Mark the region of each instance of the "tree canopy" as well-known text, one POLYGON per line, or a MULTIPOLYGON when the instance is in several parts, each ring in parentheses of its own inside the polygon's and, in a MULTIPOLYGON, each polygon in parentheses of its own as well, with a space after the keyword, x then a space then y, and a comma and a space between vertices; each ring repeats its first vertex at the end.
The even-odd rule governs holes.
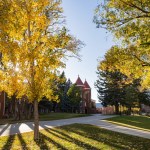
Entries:
POLYGON ((94 20, 98 27, 101 27, 106 29, 112 33, 113 33, 114 37, 118 39, 119 44, 111 47, 106 53, 103 61, 100 62, 100 68, 103 70, 108 69, 112 71, 114 70, 114 68, 118 70, 124 74, 127 75, 130 81, 136 79, 141 78, 142 84, 144 88, 149 88, 150 86, 149 76, 150 76, 149 70, 150 62, 150 27, 149 29, 150 23, 150 1, 148 0, 135 0, 137 1, 129 0, 105 0, 102 2, 97 6, 95 15, 94 20))
POLYGON ((149 29, 150 23, 150 1, 148 0, 103 0, 97 7, 95 11, 96 12, 95 14, 94 21, 97 25, 97 27, 101 27, 104 28, 113 33, 116 38, 128 44, 132 44, 134 43, 140 45, 138 44, 149 43, 150 41, 150 36, 149 38, 150 31, 150 27, 149 29))
MULTIPOLYGON (((0 3, 0 52, 2 56, 3 69, 0 70, 0 90, 3 90, 7 92, 9 96, 13 95, 15 94, 17 98, 21 98, 23 95, 27 95, 29 102, 34 102, 35 123, 37 128, 38 124, 38 111, 37 106, 38 102, 44 97, 51 99, 57 99, 58 97, 53 94, 54 83, 53 80, 57 78, 57 69, 65 66, 63 59, 69 55, 74 56, 78 56, 78 52, 82 45, 80 40, 78 40, 69 34, 63 23, 63 16, 62 14, 63 10, 61 6, 61 0, 37 0, 39 1, 31 0, 7 0, 5 1, 1 0, 0 3)), ((35 135, 35 139, 39 138, 38 134, 38 130, 36 127, 35 135)))

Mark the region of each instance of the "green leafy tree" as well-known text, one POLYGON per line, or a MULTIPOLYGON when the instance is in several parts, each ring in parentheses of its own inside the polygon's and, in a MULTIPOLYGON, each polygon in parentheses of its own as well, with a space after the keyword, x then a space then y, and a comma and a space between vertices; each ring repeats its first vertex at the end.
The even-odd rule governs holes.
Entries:
POLYGON ((80 103, 82 99, 81 96, 81 90, 79 89, 80 88, 75 85, 77 84, 73 84, 69 89, 67 93, 69 101, 70 106, 73 113, 74 112, 79 111, 80 103))
POLYGON ((56 102, 54 100, 53 105, 53 109, 55 112, 57 108, 59 112, 60 111, 63 111, 64 109, 64 107, 62 107, 66 104, 64 104, 65 102, 66 92, 65 91, 67 79, 65 75, 65 74, 64 70, 58 77, 58 79, 55 83, 55 84, 57 87, 55 91, 55 95, 58 95, 58 100, 60 101, 56 102))
MULTIPOLYGON (((139 94, 139 100, 140 104, 143 104, 150 106, 150 95, 149 91, 141 91, 139 94)), ((142 105, 140 105, 140 106, 141 106, 142 105)))
POLYGON ((126 86, 125 89, 125 93, 124 98, 122 103, 124 103, 122 104, 128 108, 128 110, 127 114, 130 115, 132 110, 132 108, 137 107, 139 108, 139 92, 136 86, 134 85, 136 84, 130 84, 126 86))

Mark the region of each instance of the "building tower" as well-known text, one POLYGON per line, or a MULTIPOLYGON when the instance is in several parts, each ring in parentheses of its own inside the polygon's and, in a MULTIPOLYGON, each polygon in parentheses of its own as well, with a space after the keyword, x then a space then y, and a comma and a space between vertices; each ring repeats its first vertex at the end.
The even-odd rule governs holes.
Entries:
POLYGON ((86 104, 85 109, 85 113, 91 113, 91 88, 86 80, 85 80, 84 84, 84 88, 83 95, 84 93, 83 97, 86 103, 84 104, 86 104))
POLYGON ((83 113, 90 113, 91 111, 90 112, 91 106, 91 89, 87 81, 85 79, 84 85, 83 83, 79 76, 78 77, 75 84, 76 84, 76 86, 80 88, 81 92, 81 97, 82 99, 80 107, 80 112, 83 113))

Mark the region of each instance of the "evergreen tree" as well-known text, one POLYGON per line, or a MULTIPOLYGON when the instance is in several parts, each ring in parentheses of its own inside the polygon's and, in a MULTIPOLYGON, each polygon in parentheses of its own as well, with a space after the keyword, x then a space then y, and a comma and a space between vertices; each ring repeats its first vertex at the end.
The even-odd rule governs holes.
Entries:
POLYGON ((68 81, 65 75, 65 72, 63 71, 60 75, 59 77, 58 75, 58 80, 56 80, 55 84, 57 88, 55 90, 55 95, 58 95, 58 101, 53 101, 53 111, 69 112, 70 108, 69 100, 68 97, 67 93, 72 84, 71 80, 69 78, 68 81))
POLYGON ((98 75, 98 79, 95 84, 96 87, 98 92, 98 97, 103 106, 112 105, 116 106, 115 107, 116 114, 119 114, 119 103, 121 104, 124 97, 124 88, 125 84, 124 83, 126 79, 126 76, 117 71, 114 72, 104 71, 99 70, 97 73, 98 75))
POLYGON ((137 107, 141 107, 141 104, 145 104, 150 105, 150 97, 147 91, 141 91, 139 90, 141 86, 140 83, 140 79, 134 80, 135 81, 127 84, 126 84, 128 80, 127 76, 126 76, 121 73, 117 71, 113 72, 99 70, 97 73, 98 75, 98 79, 95 83, 96 89, 97 87, 98 97, 101 103, 102 101, 103 106, 111 105, 115 105, 116 110, 116 114, 120 113, 119 112, 119 104, 128 108, 128 114, 132 114, 131 113, 132 108, 137 107))

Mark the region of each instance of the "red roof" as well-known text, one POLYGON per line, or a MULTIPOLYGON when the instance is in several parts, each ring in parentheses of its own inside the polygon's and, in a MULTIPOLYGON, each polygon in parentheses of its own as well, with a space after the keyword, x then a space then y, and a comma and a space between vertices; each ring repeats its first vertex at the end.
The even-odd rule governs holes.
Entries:
POLYGON ((90 87, 87 81, 85 80, 84 84, 84 88, 90 89, 90 87))
POLYGON ((79 86, 84 86, 82 81, 78 75, 78 79, 76 81, 76 85, 79 86))

